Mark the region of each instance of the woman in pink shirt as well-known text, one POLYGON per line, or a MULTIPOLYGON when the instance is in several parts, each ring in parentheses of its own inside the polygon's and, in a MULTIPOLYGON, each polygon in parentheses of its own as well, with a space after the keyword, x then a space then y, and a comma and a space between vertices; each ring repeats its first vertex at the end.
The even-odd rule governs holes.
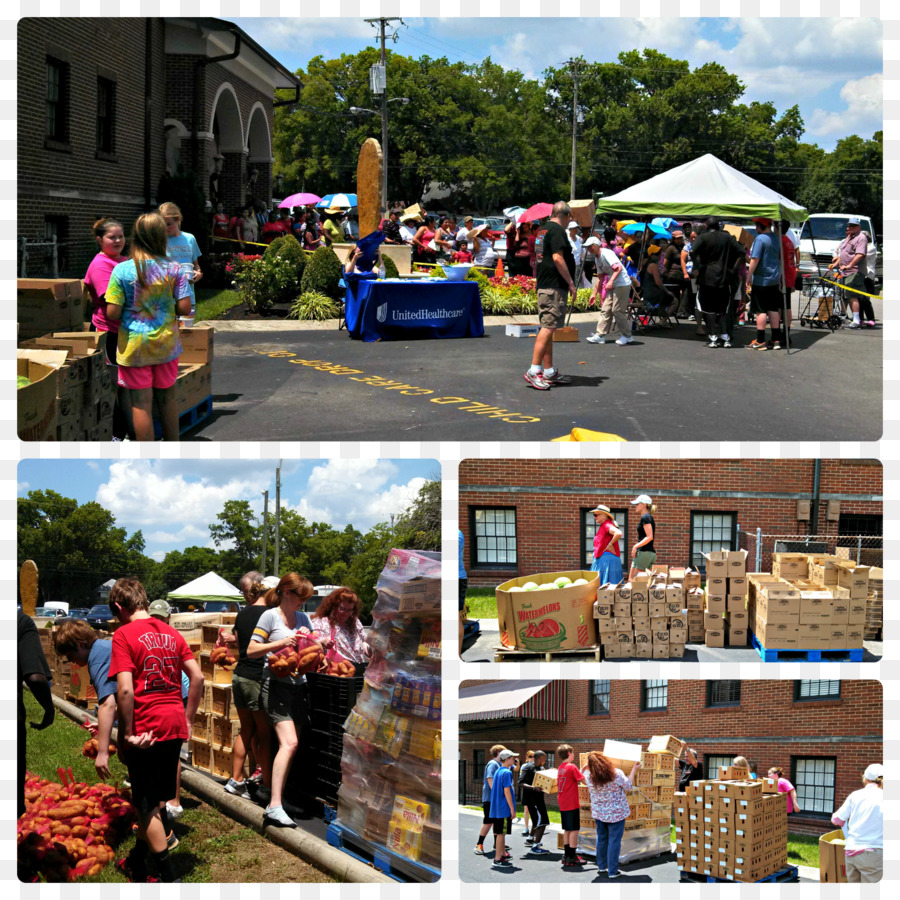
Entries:
POLYGON ((783 776, 783 770, 778 767, 772 767, 768 770, 767 777, 777 779, 778 793, 787 793, 787 813, 790 814, 801 811, 797 798, 796 790, 790 781, 783 776))
MULTIPOLYGON (((107 365, 117 367, 117 342, 119 322, 109 319, 106 312, 105 296, 113 269, 119 264, 126 261, 124 232, 122 224, 111 217, 100 217, 92 227, 92 232, 99 247, 99 251, 91 262, 83 280, 91 299, 93 309, 91 330, 110 333, 106 345, 107 365)), ((122 441, 127 437, 134 438, 129 391, 119 386, 113 417, 113 441, 122 441)), ((117 382, 117 368, 111 375, 117 382)))

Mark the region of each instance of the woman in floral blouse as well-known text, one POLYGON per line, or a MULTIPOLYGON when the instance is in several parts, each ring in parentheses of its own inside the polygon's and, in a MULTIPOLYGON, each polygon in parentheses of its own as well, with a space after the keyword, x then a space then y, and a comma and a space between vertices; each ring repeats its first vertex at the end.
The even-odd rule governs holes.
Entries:
POLYGON ((345 659, 355 663, 366 662, 372 650, 366 642, 364 629, 358 617, 360 606, 360 600, 354 592, 346 588, 338 588, 325 597, 312 618, 314 630, 345 659))
POLYGON ((641 767, 641 762, 635 762, 628 777, 619 769, 615 768, 609 758, 597 751, 592 751, 588 757, 588 765, 584 768, 585 782, 590 790, 591 813, 596 823, 597 836, 596 853, 597 866, 600 872, 608 872, 609 879, 619 877, 619 856, 624 830, 624 823, 630 811, 626 793, 632 789, 635 772, 641 767))

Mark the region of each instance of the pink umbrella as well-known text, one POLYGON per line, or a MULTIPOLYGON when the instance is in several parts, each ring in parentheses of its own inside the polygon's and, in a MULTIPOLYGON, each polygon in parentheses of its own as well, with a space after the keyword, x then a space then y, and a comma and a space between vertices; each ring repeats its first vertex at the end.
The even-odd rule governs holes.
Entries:
POLYGON ((519 222, 529 222, 542 219, 551 215, 553 207, 552 204, 541 202, 530 207, 521 214, 518 219, 519 222))
POLYGON ((301 206, 314 205, 318 203, 322 198, 310 192, 302 192, 293 194, 286 198, 279 204, 279 208, 289 208, 301 206))

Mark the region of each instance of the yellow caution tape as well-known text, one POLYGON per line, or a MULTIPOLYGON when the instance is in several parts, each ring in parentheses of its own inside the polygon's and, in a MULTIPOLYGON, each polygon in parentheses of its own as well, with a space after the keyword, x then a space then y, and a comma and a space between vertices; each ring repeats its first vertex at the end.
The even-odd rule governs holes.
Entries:
POLYGON ((873 299, 882 299, 880 296, 871 294, 857 289, 847 287, 838 282, 822 278, 821 281, 824 283, 833 285, 845 291, 856 293, 873 299))
MULTIPOLYGON (((264 243, 245 241, 241 241, 236 239, 213 236, 213 241, 227 241, 246 245, 255 246, 267 247, 270 245, 264 243)), ((302 251, 306 253, 311 254, 315 252, 301 247, 302 251)), ((286 232, 285 234, 279 236, 287 236, 286 232)))

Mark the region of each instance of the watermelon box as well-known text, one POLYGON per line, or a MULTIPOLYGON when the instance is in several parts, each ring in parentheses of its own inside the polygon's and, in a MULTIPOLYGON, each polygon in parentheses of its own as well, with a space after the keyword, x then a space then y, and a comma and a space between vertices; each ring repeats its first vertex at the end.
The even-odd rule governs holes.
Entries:
POLYGON ((501 643, 505 647, 542 652, 593 647, 597 641, 596 623, 593 617, 593 605, 597 596, 599 577, 595 572, 580 570, 524 576, 504 582, 496 588, 496 593, 501 643), (564 587, 537 588, 561 582, 564 587), (572 583, 582 578, 586 582, 578 586, 572 583))

